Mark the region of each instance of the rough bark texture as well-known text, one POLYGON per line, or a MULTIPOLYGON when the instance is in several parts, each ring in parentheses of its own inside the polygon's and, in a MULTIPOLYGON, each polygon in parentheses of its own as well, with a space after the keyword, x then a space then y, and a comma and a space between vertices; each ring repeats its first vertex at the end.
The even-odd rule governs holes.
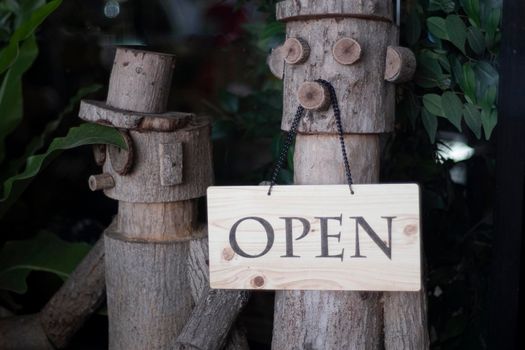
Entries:
POLYGON ((82 261, 76 268, 59 290, 49 301, 40 313, 40 320, 43 328, 48 337, 56 347, 61 348, 65 347, 74 334, 79 330, 84 323, 100 306, 105 298, 105 286, 104 245, 102 237, 82 261))
POLYGON ((107 100, 107 104, 116 108, 138 112, 155 113, 162 113, 166 111, 173 70, 175 63, 175 57, 171 55, 125 48, 117 48, 109 84, 107 100))
POLYGON ((391 21, 393 17, 393 1, 369 0, 354 0, 350 1, 328 0, 318 1, 320 0, 286 0, 277 4, 276 9, 276 16, 278 20, 295 20, 314 17, 347 17, 366 18, 387 21, 391 21))
MULTIPOLYGON (((276 294, 272 348, 276 350, 297 350, 378 349, 382 348, 382 313, 379 293, 319 291, 278 291, 276 294)), ((337 135, 297 135, 294 157, 294 184, 344 184, 346 180, 339 141, 337 135)), ((377 182, 379 177, 379 135, 345 135, 349 159, 355 183, 370 183, 377 182)))
POLYGON ((52 350, 53 348, 43 329, 39 319, 39 315, 37 313, 36 315, 18 316, 0 319, 0 349, 5 350, 52 350))
POLYGON ((181 242, 147 243, 127 241, 117 234, 108 232, 105 236, 106 264, 106 275, 109 327, 109 348, 113 350, 121 349, 125 350, 142 349, 169 349, 169 344, 174 344, 177 336, 183 328, 191 313, 193 305, 186 265, 184 261, 189 247, 189 242, 181 242))
POLYGON ((115 108, 103 102, 99 101, 83 100, 80 105, 79 116, 82 120, 107 125, 111 125, 118 128, 136 130, 165 131, 172 131, 184 127, 195 115, 190 113, 180 112, 168 112, 153 114, 149 113, 137 112, 115 108))
POLYGON ((130 131, 130 136, 133 141, 134 153, 134 165, 130 173, 125 176, 119 176, 112 167, 111 160, 104 162, 104 172, 112 175, 115 181, 115 187, 104 191, 108 197, 121 201, 148 203, 171 202, 197 198, 205 195, 207 187, 213 184, 212 154, 210 136, 210 123, 206 120, 196 120, 192 124, 173 132, 148 132, 130 131), (171 143, 182 143, 183 155, 182 184, 173 186, 163 186, 161 180, 161 171, 160 144, 169 144, 171 143))
MULTIPOLYGON (((200 346, 213 346, 215 341, 215 347, 209 347, 209 349, 239 350, 245 350, 249 349, 248 344, 244 330, 236 323, 233 314, 238 314, 244 305, 248 297, 245 291, 219 291, 226 292, 222 297, 222 302, 226 304, 225 310, 230 310, 228 318, 224 319, 220 314, 222 312, 220 308, 215 308, 214 312, 218 313, 226 322, 227 329, 224 324, 218 324, 224 321, 205 324, 207 330, 204 338, 198 337, 202 343, 194 342, 186 342, 186 346, 191 346, 192 343, 198 350, 200 346), (226 338, 226 343, 224 347, 219 347, 219 343, 223 340, 229 328, 230 330, 226 338), (217 340, 207 339, 208 335, 217 340), (241 299, 244 303, 238 303, 241 299)), ((209 286, 208 267, 208 247, 207 238, 190 241, 190 250, 188 258, 188 265, 192 296, 196 303, 201 301, 206 297, 210 290, 209 286)), ((198 331, 199 323, 193 323, 198 326, 192 332, 198 331)), ((214 320, 216 316, 211 315, 209 318, 214 320)), ((202 231, 206 232, 206 227, 202 227, 202 231)), ((198 317, 198 312, 193 314, 198 317)))
POLYGON ((384 326, 385 350, 416 350, 429 348, 429 338, 427 328, 427 313, 425 289, 423 284, 421 292, 384 292, 384 326))
POLYGON ((202 237, 203 232, 196 230, 197 222, 197 204, 196 200, 186 200, 186 201, 162 203, 139 203, 119 202, 119 215, 117 216, 118 230, 116 231, 125 233, 128 240, 147 241, 182 241, 187 240, 193 237, 202 237), (148 227, 147 231, 144 231, 143 227, 148 227))
MULTIPOLYGON (((311 49, 308 60, 303 64, 295 65, 285 64, 282 130, 289 130, 298 104, 297 93, 301 84, 321 78, 327 80, 334 86, 339 102, 343 127, 345 133, 380 133, 392 131, 394 119, 394 105, 395 89, 393 84, 384 80, 387 46, 397 44, 397 28, 391 23, 375 21, 367 21, 365 26, 363 20, 352 18, 341 20, 333 18, 327 18, 303 21, 295 21, 287 23, 287 37, 300 37, 307 41, 311 49), (337 41, 344 37, 349 37, 358 42, 361 48, 361 55, 358 61, 350 65, 344 65, 337 62, 332 53, 333 47, 337 41)), ((305 133, 337 133, 332 107, 325 112, 308 112, 299 125, 299 131, 305 133)))

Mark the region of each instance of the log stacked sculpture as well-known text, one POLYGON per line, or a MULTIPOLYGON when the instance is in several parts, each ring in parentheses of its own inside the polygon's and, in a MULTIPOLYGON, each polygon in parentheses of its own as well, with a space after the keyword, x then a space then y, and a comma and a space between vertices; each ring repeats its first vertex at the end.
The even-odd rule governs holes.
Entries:
POLYGON ((107 196, 120 202, 115 228, 105 233, 106 279, 110 342, 109 349, 162 349, 193 346, 200 349, 217 349, 223 344, 238 313, 247 301, 246 293, 206 292, 206 282, 202 281, 193 294, 195 274, 207 276, 202 266, 194 267, 190 264, 190 246, 200 247, 192 242, 206 241, 206 227, 197 223, 197 199, 205 195, 207 187, 213 183, 209 121, 191 114, 166 111, 174 62, 171 55, 122 48, 117 49, 106 102, 82 101, 79 116, 85 120, 114 126, 119 129, 127 144, 126 151, 112 146, 95 148, 95 157, 103 167, 103 173, 89 178, 89 185, 94 190, 103 190, 107 196), (177 339, 182 331, 191 332, 195 324, 200 325, 200 330, 215 347, 195 345, 192 339, 177 339), (210 310, 210 298, 228 307, 227 311, 210 310), (220 324, 214 324, 219 315, 227 318, 220 324), (192 314, 196 302, 200 304, 192 314))
POLYGON ((166 112, 174 62, 172 55, 122 48, 117 48, 106 102, 82 101, 79 116, 85 120, 118 128, 127 144, 127 150, 103 144, 94 147, 95 162, 104 168, 102 173, 88 178, 91 190, 103 190, 107 196, 119 201, 118 214, 101 239, 39 314, 0 320, 0 349, 49 349, 65 347, 87 318, 99 307, 107 293, 109 324, 109 349, 154 349, 243 350, 248 348, 245 334, 233 325, 240 310, 246 305, 248 294, 242 291, 213 291, 209 289, 207 261, 207 229, 197 221, 197 199, 205 195, 206 189, 213 181, 209 121, 189 113, 166 112))
MULTIPOLYGON (((415 69, 415 58, 409 49, 398 47, 398 29, 393 22, 393 9, 391 0, 361 0, 355 1, 333 0, 286 0, 277 4, 277 19, 286 23, 286 40, 283 45, 274 49, 267 61, 273 74, 284 81, 282 130, 289 131, 296 109, 300 103, 308 112, 299 124, 294 157, 294 183, 299 184, 340 184, 346 181, 336 122, 328 102, 329 95, 325 87, 314 80, 321 79, 329 81, 334 87, 339 101, 343 132, 355 183, 373 183, 379 180, 380 133, 392 132, 394 124, 395 83, 409 80, 415 69)), ((309 349, 423 349, 428 348, 424 301, 424 293, 371 293, 320 291, 283 291, 276 294, 272 348, 276 350, 309 349)))

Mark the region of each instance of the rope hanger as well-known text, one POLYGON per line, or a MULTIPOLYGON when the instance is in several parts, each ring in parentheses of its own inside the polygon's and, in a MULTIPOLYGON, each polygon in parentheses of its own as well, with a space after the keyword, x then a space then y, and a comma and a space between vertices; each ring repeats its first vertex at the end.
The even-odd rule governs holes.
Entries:
MULTIPOLYGON (((323 79, 319 79, 315 82, 322 84, 329 92, 330 102, 333 110, 339 137, 347 181, 351 194, 355 194, 352 188, 353 181, 351 173, 345 145, 341 119, 341 115, 335 90, 331 83, 323 79)), ((279 156, 272 173, 269 189, 267 193, 270 197, 273 186, 275 185, 278 174, 281 169, 290 147, 297 133, 297 129, 300 121, 304 116, 306 110, 301 106, 298 107, 285 141, 281 150, 279 156)))

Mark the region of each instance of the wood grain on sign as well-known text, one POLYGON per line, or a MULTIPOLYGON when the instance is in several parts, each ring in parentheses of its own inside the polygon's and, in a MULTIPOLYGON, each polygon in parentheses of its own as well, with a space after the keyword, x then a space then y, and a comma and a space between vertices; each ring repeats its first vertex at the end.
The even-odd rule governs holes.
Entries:
POLYGON ((274 186, 270 197, 267 186, 213 187, 208 188, 208 211, 210 282, 212 288, 236 289, 361 290, 394 291, 416 291, 420 289, 421 276, 420 239, 419 188, 414 184, 390 184, 386 185, 353 185, 355 194, 351 195, 347 185, 274 186))

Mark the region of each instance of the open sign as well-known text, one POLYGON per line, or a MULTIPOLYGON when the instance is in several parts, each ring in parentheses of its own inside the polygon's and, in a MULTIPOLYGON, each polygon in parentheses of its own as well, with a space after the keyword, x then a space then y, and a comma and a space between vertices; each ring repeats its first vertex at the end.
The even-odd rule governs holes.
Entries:
POLYGON ((236 187, 209 187, 208 192, 208 214, 210 265, 210 282, 212 288, 240 289, 294 289, 416 291, 420 289, 421 275, 419 212, 419 187, 413 184, 397 184, 393 185, 354 185, 355 194, 351 195, 346 185, 294 186, 275 186, 271 196, 267 196, 267 188, 260 186, 236 187))

